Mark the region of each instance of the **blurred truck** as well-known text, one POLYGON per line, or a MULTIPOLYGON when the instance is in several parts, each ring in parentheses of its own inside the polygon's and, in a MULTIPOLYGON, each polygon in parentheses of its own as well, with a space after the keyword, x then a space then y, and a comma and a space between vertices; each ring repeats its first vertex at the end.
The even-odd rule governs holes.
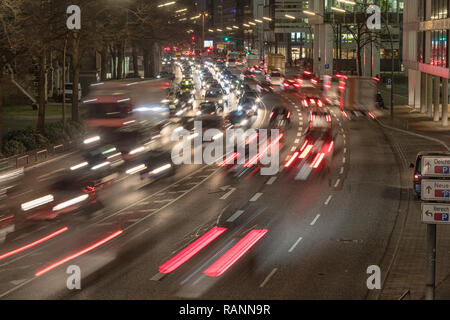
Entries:
POLYGON ((266 54, 265 57, 265 64, 264 69, 266 74, 271 72, 272 71, 278 71, 282 74, 284 75, 285 73, 286 57, 280 54, 266 54))
POLYGON ((346 76, 341 76, 339 79, 339 84, 338 89, 340 93, 340 99, 339 103, 341 110, 346 110, 368 112, 374 111, 376 109, 377 101, 377 92, 378 82, 374 78, 368 77, 346 76))

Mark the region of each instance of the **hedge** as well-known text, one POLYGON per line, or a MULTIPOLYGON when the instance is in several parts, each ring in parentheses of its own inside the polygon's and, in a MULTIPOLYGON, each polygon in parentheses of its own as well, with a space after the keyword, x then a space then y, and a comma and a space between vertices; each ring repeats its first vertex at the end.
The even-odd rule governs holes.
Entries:
POLYGON ((68 121, 65 128, 63 128, 62 122, 56 122, 47 124, 43 134, 39 133, 36 129, 30 127, 26 129, 13 131, 6 134, 3 140, 1 154, 0 152, 0 157, 4 156, 9 157, 49 146, 50 144, 61 143, 79 138, 84 134, 84 128, 82 123, 73 121, 68 121))

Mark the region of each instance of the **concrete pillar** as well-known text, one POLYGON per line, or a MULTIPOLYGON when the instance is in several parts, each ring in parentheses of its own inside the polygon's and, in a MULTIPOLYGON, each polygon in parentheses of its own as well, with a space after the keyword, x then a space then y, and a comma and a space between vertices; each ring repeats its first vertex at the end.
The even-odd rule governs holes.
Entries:
POLYGON ((427 74, 425 73, 421 73, 421 81, 422 87, 421 85, 420 102, 420 111, 421 113, 425 113, 426 112, 427 98, 427 74))
POLYGON ((422 74, 420 71, 416 71, 415 74, 416 81, 414 99, 414 106, 416 110, 420 109, 421 107, 421 97, 422 85, 421 87, 422 79, 422 74))
POLYGON ((313 73, 317 75, 319 74, 319 68, 320 70, 319 63, 320 65, 319 58, 320 56, 321 58, 320 43, 320 25, 315 23, 314 28, 314 33, 313 52, 313 73))
POLYGON ((412 107, 414 106, 415 91, 416 79, 416 75, 415 77, 416 70, 408 69, 408 105, 412 107))
POLYGON ((442 81, 442 125, 444 126, 448 126, 448 95, 449 97, 448 90, 448 80, 447 78, 443 78, 442 81))
POLYGON ((434 104, 434 110, 433 121, 438 122, 440 119, 440 77, 436 76, 434 78, 434 86, 433 84, 434 90, 434 98, 433 96, 434 104))
POLYGON ((426 107, 426 113, 428 117, 432 117, 432 108, 433 90, 433 77, 431 74, 427 74, 427 95, 426 102, 427 100, 426 107))
POLYGON ((330 24, 326 24, 324 25, 323 26, 324 46, 323 63, 323 71, 321 78, 323 78, 322 76, 324 75, 328 75, 332 76, 333 74, 333 58, 334 38, 334 34, 332 26, 330 24))

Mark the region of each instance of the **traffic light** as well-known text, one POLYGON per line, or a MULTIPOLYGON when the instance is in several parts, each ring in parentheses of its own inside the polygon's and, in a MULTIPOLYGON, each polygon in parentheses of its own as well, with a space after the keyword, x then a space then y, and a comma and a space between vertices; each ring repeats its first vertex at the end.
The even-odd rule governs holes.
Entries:
POLYGON ((192 36, 191 40, 192 38, 192 41, 195 41, 196 38, 194 37, 196 36, 192 36))
POLYGON ((225 36, 224 39, 225 42, 229 42, 230 40, 229 36, 225 36))

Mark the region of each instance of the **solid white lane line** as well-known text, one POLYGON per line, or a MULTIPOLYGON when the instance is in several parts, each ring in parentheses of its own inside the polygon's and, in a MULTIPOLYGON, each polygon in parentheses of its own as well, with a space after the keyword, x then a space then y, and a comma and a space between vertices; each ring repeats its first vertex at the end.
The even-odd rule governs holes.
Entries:
POLYGON ((316 223, 320 216, 320 214, 317 214, 315 218, 314 219, 310 224, 312 226, 316 223))
POLYGON ((233 222, 245 212, 242 210, 238 210, 226 221, 229 222, 233 222))
POLYGON ((329 196, 325 202, 324 204, 327 205, 329 204, 332 198, 332 195, 329 195, 329 196))
POLYGON ((289 250, 288 252, 291 253, 300 242, 302 239, 302 237, 299 237, 299 238, 292 246, 289 250))
POLYGON ((270 279, 277 271, 279 269, 275 268, 271 271, 271 272, 265 279, 262 283, 261 282, 260 288, 264 287, 270 279))
POLYGON ((266 184, 268 185, 272 185, 275 181, 277 178, 278 177, 271 177, 267 182, 266 184))
POLYGON ((334 186, 335 188, 338 187, 339 183, 340 183, 340 179, 337 179, 337 180, 334 186))
POLYGON ((248 201, 253 202, 254 202, 258 200, 263 194, 264 193, 257 193, 248 201))
POLYGON ((227 199, 235 190, 236 192, 236 188, 231 188, 231 190, 222 196, 220 199, 223 200, 227 199))

